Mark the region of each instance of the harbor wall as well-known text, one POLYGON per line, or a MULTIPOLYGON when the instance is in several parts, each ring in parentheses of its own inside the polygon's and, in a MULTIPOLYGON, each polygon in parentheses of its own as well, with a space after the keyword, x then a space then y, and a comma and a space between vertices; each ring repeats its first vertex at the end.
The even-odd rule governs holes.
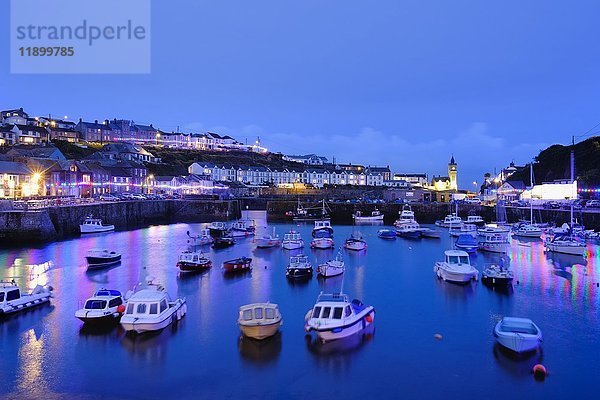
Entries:
POLYGON ((79 224, 89 215, 102 219, 105 224, 114 224, 117 230, 135 229, 153 224, 183 222, 208 222, 218 220, 225 220, 236 219, 240 216, 239 203, 235 201, 203 200, 147 200, 107 203, 101 203, 71 206, 61 206, 32 211, 6 211, 0 212, 0 246, 7 247, 15 245, 53 241, 79 235, 79 224))

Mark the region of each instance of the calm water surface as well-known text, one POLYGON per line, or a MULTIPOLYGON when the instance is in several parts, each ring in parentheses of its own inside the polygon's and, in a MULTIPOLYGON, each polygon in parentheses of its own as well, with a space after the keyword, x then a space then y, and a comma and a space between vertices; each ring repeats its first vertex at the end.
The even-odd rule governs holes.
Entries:
MULTIPOLYGON (((546 255, 540 241, 520 242, 513 240, 509 258, 518 282, 510 292, 496 292, 478 283, 463 287, 436 280, 432 266, 452 244, 445 231, 441 239, 383 241, 376 237, 378 226, 334 226, 337 246, 355 229, 361 231, 369 243, 368 250, 362 254, 343 252, 346 263, 344 289, 350 296, 375 306, 377 314, 374 331, 345 340, 322 345, 303 332, 303 318, 321 290, 338 291, 343 281, 339 277, 324 281, 314 278, 306 284, 289 284, 284 271, 290 253, 279 249, 255 249, 252 239, 240 239, 235 247, 210 253, 216 267, 204 274, 181 277, 175 265, 179 252, 187 247, 186 231, 199 231, 201 224, 177 224, 75 239, 32 249, 0 251, 3 278, 30 277, 35 280, 17 279, 22 287, 48 282, 55 288, 53 304, 0 321, 0 395, 7 398, 22 395, 36 398, 52 395, 82 398, 334 398, 476 398, 575 398, 596 392, 599 374, 600 300, 600 252, 590 244, 587 259, 546 255), (73 313, 96 288, 105 287, 126 291, 136 284, 143 267, 166 286, 172 297, 186 296, 189 312, 180 323, 155 335, 130 338, 118 327, 102 331, 85 331, 73 313), (543 350, 520 360, 496 347, 492 333, 493 325, 503 316, 532 317, 544 333, 543 350), (267 300, 279 304, 285 321, 278 336, 261 343, 241 338, 236 322, 239 305, 267 300), (107 248, 123 252, 122 264, 106 271, 87 273, 83 258, 90 248, 107 248), (252 273, 227 279, 219 268, 223 260, 243 255, 255 258, 252 273), (536 382, 530 373, 531 367, 541 361, 551 373, 544 383, 536 382), (54 260, 55 268, 38 276, 25 265, 54 260), (434 340, 435 333, 444 335, 441 341, 434 340)), ((281 237, 292 226, 300 230, 308 245, 312 225, 274 225, 281 237)), ((320 263, 335 256, 335 251, 304 249, 313 261, 320 263)), ((471 261, 479 267, 500 257, 478 253, 471 261)))

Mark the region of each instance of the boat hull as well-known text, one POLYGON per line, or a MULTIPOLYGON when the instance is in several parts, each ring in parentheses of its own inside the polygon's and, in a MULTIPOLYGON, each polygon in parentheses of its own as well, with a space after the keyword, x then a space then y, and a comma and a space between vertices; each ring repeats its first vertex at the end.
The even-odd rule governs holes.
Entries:
POLYGON ((347 242, 344 244, 344 248, 348 250, 355 251, 359 251, 366 250, 367 246, 368 245, 364 242, 347 242))
POLYGON ((85 257, 88 265, 88 269, 99 268, 117 264, 121 262, 121 255, 113 257, 97 257, 89 256, 85 257))
POLYGON ((359 217, 355 216, 353 217, 355 222, 359 223, 364 222, 372 222, 383 221, 384 217, 383 215, 378 215, 380 216, 370 217, 359 217))
POLYGON ((509 243, 496 243, 480 242, 478 246, 479 249, 483 251, 498 253, 508 253, 509 243))
POLYGON ((248 325, 238 324, 243 334, 248 337, 254 339, 259 340, 263 340, 272 336, 276 334, 281 324, 281 321, 276 321, 278 322, 272 324, 252 325, 248 325))
POLYGON ((571 246, 557 245, 550 243, 546 243, 546 250, 550 252, 579 256, 584 256, 586 248, 583 246, 571 246))
POLYGON ((256 239, 256 247, 259 248, 267 248, 278 247, 281 243, 282 242, 278 239, 272 239, 258 238, 260 239, 256 239))
POLYGON ((181 272, 198 272, 206 270, 212 267, 212 262, 202 263, 197 263, 182 261, 181 261, 177 263, 177 267, 179 268, 181 272))
POLYGON ((326 342, 345 338, 360 332, 374 323, 375 315, 375 309, 371 306, 367 306, 364 311, 359 314, 355 320, 348 324, 338 327, 329 327, 309 328, 314 331, 320 340, 326 342))
POLYGON ((498 343, 502 346, 517 353, 527 353, 536 350, 541 345, 542 339, 541 331, 536 326, 537 333, 533 333, 507 332, 502 330, 501 328, 502 320, 494 327, 494 335, 498 343))
POLYGON ((181 319, 186 313, 186 305, 185 300, 178 299, 170 308, 170 312, 166 313, 159 321, 148 321, 136 318, 130 317, 126 315, 121 318, 121 325, 126 332, 134 332, 138 334, 149 332, 162 330, 171 324, 181 319))
POLYGON ((311 243, 311 248, 320 249, 329 249, 334 247, 335 245, 335 241, 334 243, 333 239, 327 238, 322 238, 318 239, 314 239, 311 243))
POLYGON ((313 272, 313 268, 292 268, 288 267, 286 270, 286 277, 289 279, 307 279, 312 278, 313 272))
POLYGON ((4 314, 11 314, 27 310, 50 302, 51 295, 49 292, 41 294, 33 295, 22 295, 18 301, 12 302, 10 304, 6 304, 0 308, 0 317, 4 314))
POLYGON ((481 282, 489 286, 496 286, 501 287, 513 285, 512 284, 514 278, 510 277, 498 277, 490 276, 483 274, 482 273, 481 282))
POLYGON ((117 312, 106 312, 108 313, 101 312, 97 312, 81 310, 78 310, 75 315, 82 322, 87 325, 99 325, 110 324, 118 322, 121 317, 121 314, 117 312))
POLYGON ((87 225, 80 225, 80 231, 82 234, 99 233, 110 232, 115 230, 115 229, 114 225, 93 226, 87 225))
POLYGON ((302 242, 295 242, 297 241, 292 242, 288 242, 284 241, 282 247, 287 250, 292 250, 299 249, 304 247, 304 243, 302 242))
POLYGON ((455 271, 444 268, 443 264, 437 262, 434 267, 434 271, 439 278, 445 281, 454 283, 465 284, 473 280, 477 280, 478 276, 478 271, 474 270, 462 272, 455 271))
POLYGON ((225 272, 236 272, 241 271, 250 270, 252 266, 252 259, 246 259, 244 260, 237 260, 225 261, 223 264, 223 268, 225 272))

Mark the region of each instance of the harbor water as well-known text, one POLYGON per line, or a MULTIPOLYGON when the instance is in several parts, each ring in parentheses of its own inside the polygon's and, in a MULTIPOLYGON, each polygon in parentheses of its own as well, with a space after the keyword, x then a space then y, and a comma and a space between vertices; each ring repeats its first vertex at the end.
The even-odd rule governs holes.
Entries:
MULTIPOLYGON (((7 280, 15 279, 23 289, 47 283, 55 289, 51 304, 0 320, 0 397, 103 399, 122 398, 147 399, 171 398, 320 399, 402 398, 406 399, 579 398, 597 392, 596 380, 600 375, 600 346, 600 251, 589 243, 586 258, 545 254, 541 240, 511 241, 510 250, 502 262, 514 270, 515 280, 512 290, 496 291, 477 282, 464 286, 443 282, 434 275, 433 266, 452 245, 452 239, 444 229, 440 239, 386 241, 377 237, 378 226, 334 226, 337 248, 354 231, 360 231, 368 242, 368 249, 358 254, 342 250, 347 272, 341 277, 292 283, 285 279, 285 269, 291 252, 280 249, 256 249, 252 238, 238 239, 234 247, 216 251, 206 248, 214 267, 205 273, 181 276, 176 266, 179 253, 188 247, 187 231, 197 233, 204 224, 178 224, 83 237, 32 248, 0 250, 1 278, 7 280), (124 292, 131 289, 145 273, 154 277, 165 286, 171 297, 186 297, 188 314, 178 323, 158 333, 130 337, 119 327, 85 329, 73 314, 96 289, 103 287, 124 292), (347 339, 323 344, 304 332, 304 317, 321 291, 338 292, 343 284, 344 293, 376 308, 375 328, 347 339), (492 328, 504 315, 531 318, 541 329, 545 338, 539 351, 520 358, 496 346, 492 328), (285 322, 276 336, 261 342, 241 337, 236 322, 240 305, 265 301, 278 303, 285 322), (84 261, 87 250, 105 248, 123 253, 120 265, 88 273, 84 261), (225 276, 220 268, 222 261, 240 256, 253 257, 253 270, 245 275, 225 276), (535 381, 530 371, 538 362, 546 366, 550 375, 542 382, 535 381), (30 266, 53 260, 51 269, 30 266)), ((274 226, 281 237, 292 228, 300 231, 306 243, 304 250, 314 265, 335 257, 337 250, 310 250, 312 224, 271 224, 263 231, 269 234, 274 226)), ((486 263, 500 263, 500 255, 478 253, 470 258, 480 271, 486 263)))

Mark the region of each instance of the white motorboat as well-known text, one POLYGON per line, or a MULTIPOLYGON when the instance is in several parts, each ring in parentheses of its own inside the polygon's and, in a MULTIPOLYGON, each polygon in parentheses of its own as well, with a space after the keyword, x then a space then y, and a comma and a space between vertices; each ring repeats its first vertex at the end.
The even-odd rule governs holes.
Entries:
POLYGON ((478 244, 480 250, 489 252, 500 253, 507 253, 510 246, 509 237, 508 231, 498 231, 491 233, 486 233, 479 236, 479 240, 478 244))
POLYGON ((299 233, 292 230, 288 233, 284 234, 284 238, 282 244, 283 249, 290 250, 299 249, 304 247, 304 242, 299 233))
POLYGON ((541 238, 542 230, 538 227, 534 225, 527 223, 523 223, 525 224, 520 224, 517 228, 512 231, 512 236, 516 237, 535 238, 541 238))
POLYGON ((210 233, 210 229, 206 228, 205 229, 201 229, 199 234, 197 235, 192 235, 188 230, 187 233, 191 240, 191 246, 201 246, 213 244, 214 240, 210 233))
POLYGON ((344 273, 345 269, 345 264, 340 250, 334 260, 330 260, 318 266, 317 269, 318 274, 324 277, 331 277, 340 275, 344 273))
POLYGON ((457 250, 447 250, 445 253, 445 260, 440 262, 436 262, 434 266, 434 271, 439 278, 449 282, 460 283, 468 283, 469 281, 478 279, 478 270, 470 264, 469 255, 465 251, 457 250))
POLYGON ((344 241, 344 248, 348 250, 357 251, 361 251, 366 249, 367 248, 367 244, 360 233, 352 233, 350 237, 344 241))
POLYGON ((312 238, 329 238, 333 237, 333 229, 331 225, 330 220, 327 219, 323 220, 319 220, 315 221, 313 230, 312 231, 312 238))
POLYGON ((484 225, 485 223, 484 219, 481 216, 477 215, 469 215, 468 217, 467 215, 467 220, 464 222, 467 224, 480 225, 484 225))
POLYGON ((491 224, 489 224, 481 228, 478 228, 477 232, 478 236, 484 236, 487 234, 491 234, 495 233, 508 235, 510 233, 510 229, 506 226, 502 226, 491 224))
POLYGON ((124 301, 123 297, 119 291, 102 288, 94 292, 93 296, 87 299, 83 307, 75 312, 75 317, 79 319, 86 324, 99 324, 117 322, 125 311, 124 301))
POLYGON ((240 220, 233 223, 231 227, 229 232, 230 236, 235 238, 253 236, 256 229, 253 221, 249 220, 240 220))
POLYGON ((428 238, 441 238, 441 234, 440 231, 429 228, 421 228, 421 237, 428 238))
POLYGON ((187 250, 180 253, 179 259, 176 265, 181 272, 199 272, 204 271, 212 267, 212 261, 208 258, 201 252, 187 250))
POLYGON ((542 333, 538 326, 530 319, 513 317, 505 317, 496 324, 494 331, 494 335, 499 344, 517 353, 522 353, 532 351, 538 348, 543 340, 542 333))
POLYGON ((398 219, 394 222, 394 226, 398 228, 400 227, 404 224, 416 223, 415 217, 414 213, 411 208, 410 205, 404 205, 400 213, 399 214, 399 219, 398 219))
POLYGON ((443 219, 445 220, 439 220, 435 222, 435 225, 440 227, 451 228, 457 228, 461 226, 463 222, 461 218, 454 213, 449 215, 448 215, 443 219))
POLYGON ((90 249, 85 257, 89 269, 101 268, 120 263, 121 259, 121 254, 114 251, 110 251, 106 249, 90 249))
POLYGON ((463 224, 459 227, 454 227, 449 229, 449 234, 453 237, 459 237, 460 235, 467 234, 471 235, 475 238, 478 234, 477 226, 474 224, 465 224, 467 223, 463 224))
POLYGON ((52 288, 48 286, 37 285, 30 294, 22 293, 20 289, 14 281, 0 281, 0 317, 6 314, 10 314, 26 310, 50 301, 52 288))
POLYGON ((384 215, 377 209, 373 210, 370 215, 363 215, 361 211, 357 211, 353 214, 353 218, 355 222, 370 222, 383 221, 384 217, 384 215))
POLYGON ((275 228, 273 228, 273 232, 269 235, 265 235, 255 238, 255 241, 257 248, 268 248, 277 247, 281 245, 281 240, 279 236, 275 233, 275 228))
POLYGON ((83 222, 80 226, 80 231, 82 234, 91 233, 98 233, 114 231, 115 227, 114 225, 108 225, 103 224, 101 219, 92 217, 94 216, 90 216, 86 217, 83 222))
POLYGON ((238 324, 243 334, 248 337, 259 340, 263 340, 276 334, 279 328, 283 323, 282 317, 277 304, 267 303, 254 303, 240 307, 238 320, 238 324))
POLYGON ((298 279, 311 278, 313 274, 313 269, 307 255, 291 256, 290 261, 286 269, 286 277, 292 279, 298 279))
POLYGON ((214 238, 219 238, 225 236, 225 235, 228 231, 228 229, 225 223, 220 221, 215 221, 210 223, 208 228, 210 235, 214 238))
POLYGON ((545 243, 546 251, 559 253, 580 256, 584 256, 586 252, 586 244, 575 237, 571 236, 555 236, 551 238, 547 238, 545 243))
POLYGON ((333 239, 328 237, 324 238, 316 238, 312 240, 310 246, 315 249, 329 249, 334 247, 335 243, 333 239))
POLYGON ((162 285, 153 283, 150 277, 146 286, 139 289, 128 298, 126 310, 120 321, 121 325, 126 332, 144 333, 145 332, 158 331, 179 320, 186 314, 187 308, 185 298, 178 298, 172 301, 162 285))
POLYGON ((305 317, 305 330, 308 332, 314 331, 320 340, 324 342, 344 338, 359 332, 374 323, 375 313, 374 307, 365 305, 357 299, 350 301, 347 295, 342 293, 325 294, 321 293, 318 297, 315 305, 312 309, 308 311, 305 317))
POLYGON ((422 229, 418 223, 413 222, 411 223, 403 223, 398 227, 396 228, 396 232, 397 236, 402 236, 400 237, 408 238, 417 239, 421 237, 422 229))

